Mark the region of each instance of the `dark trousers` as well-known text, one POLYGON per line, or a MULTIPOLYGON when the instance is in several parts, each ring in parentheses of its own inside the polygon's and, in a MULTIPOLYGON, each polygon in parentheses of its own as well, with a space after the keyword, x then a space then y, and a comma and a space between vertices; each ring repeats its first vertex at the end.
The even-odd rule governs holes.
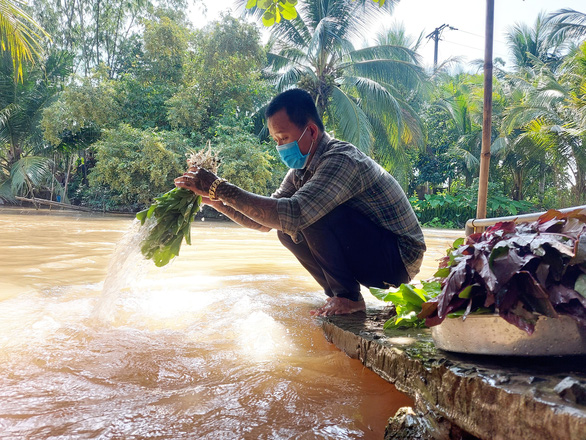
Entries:
POLYGON ((289 235, 278 230, 278 236, 282 244, 290 250, 323 288, 326 294, 331 297, 343 297, 355 301, 361 300, 360 286, 387 288, 408 282, 409 278, 399 253, 396 235, 374 223, 361 213, 342 204, 315 223, 301 231, 304 240, 298 244, 294 243, 289 235))

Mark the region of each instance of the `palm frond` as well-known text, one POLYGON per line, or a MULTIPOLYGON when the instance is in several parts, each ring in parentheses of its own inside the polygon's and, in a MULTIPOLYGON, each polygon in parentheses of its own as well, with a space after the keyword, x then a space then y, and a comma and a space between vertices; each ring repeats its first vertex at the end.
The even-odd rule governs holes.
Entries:
POLYGON ((372 46, 359 49, 349 53, 349 55, 353 61, 360 61, 376 59, 386 59, 406 61, 414 63, 417 63, 420 57, 416 52, 406 47, 387 44, 386 45, 372 46))
POLYGON ((568 8, 564 8, 552 13, 548 16, 548 20, 552 27, 552 30, 550 38, 573 39, 583 40, 586 35, 586 13, 581 12, 568 8))
POLYGON ((17 201, 15 198, 15 196, 12 191, 12 183, 10 179, 8 179, 1 182, 0 183, 0 200, 2 200, 9 203, 16 203, 17 201))
POLYGON ((290 21, 284 20, 272 27, 269 40, 269 47, 281 44, 283 42, 301 48, 307 46, 308 42, 311 38, 311 31, 307 26, 301 16, 299 16, 295 19, 290 21))
POLYGON ((313 72, 303 67, 291 66, 290 67, 280 72, 275 83, 276 90, 280 92, 285 90, 291 87, 296 85, 302 77, 306 74, 313 75, 313 72))
POLYGON ((14 103, 10 103, 4 108, 0 110, 0 130, 6 126, 7 126, 11 118, 20 111, 23 109, 20 105, 14 103))
POLYGON ((491 146, 491 154, 494 154, 496 156, 504 156, 509 150, 511 146, 511 143, 509 138, 505 136, 498 136, 494 141, 491 146))
POLYGON ((340 67, 346 69, 350 72, 358 76, 366 77, 375 80, 384 82, 401 84, 406 90, 410 90, 418 86, 424 76, 423 70, 419 67, 411 63, 399 60, 383 59, 385 60, 373 60, 356 62, 352 62, 340 67))
POLYGON ((369 119, 363 111, 350 96, 345 93, 339 88, 333 88, 330 110, 335 120, 335 125, 340 130, 336 133, 336 137, 354 144, 358 149, 370 155, 373 143, 372 136, 372 129, 369 119))
POLYGON ((267 68, 269 68, 273 71, 277 71, 286 67, 290 65, 300 65, 302 61, 306 59, 305 53, 297 49, 289 48, 282 51, 277 54, 272 52, 267 53, 267 68))
POLYGON ((388 171, 395 168, 394 165, 396 163, 395 159, 398 149, 390 141, 388 134, 388 127, 383 119, 370 117, 373 132, 372 133, 376 143, 376 147, 369 154, 388 171))
POLYGON ((407 33, 404 23, 402 22, 395 21, 390 26, 385 28, 376 34, 374 39, 377 45, 383 46, 387 45, 405 47, 415 52, 419 49, 424 39, 424 31, 420 32, 419 36, 415 38, 407 33))
POLYGON ((4 48, 10 51, 13 63, 14 71, 14 75, 18 80, 22 80, 23 70, 23 63, 27 61, 33 61, 42 51, 41 41, 49 36, 23 9, 18 6, 20 2, 16 2, 7 0, 0 0, 0 40, 4 48))
POLYGON ((401 105, 402 113, 403 114, 402 118, 404 122, 401 140, 403 144, 414 146, 421 148, 425 145, 425 139, 424 124, 417 110, 406 102, 399 101, 401 105))
MULTIPOLYGON (((372 113, 387 113, 398 121, 401 119, 401 110, 396 98, 389 90, 392 86, 388 85, 389 89, 385 87, 382 83, 367 78, 354 76, 346 76, 341 78, 340 85, 343 88, 348 89, 352 88, 356 90, 356 94, 360 99, 360 103, 361 107, 368 107, 372 113)), ((397 94, 396 90, 392 90, 397 94)))
POLYGON ((39 186, 51 176, 51 160, 45 157, 33 156, 28 156, 22 158, 13 164, 11 171, 12 189, 15 194, 20 193, 29 183, 33 186, 39 186))
POLYGON ((479 167, 480 163, 478 157, 474 153, 469 151, 465 148, 467 145, 468 140, 465 136, 457 144, 453 149, 453 150, 460 158, 469 170, 474 170, 479 167))

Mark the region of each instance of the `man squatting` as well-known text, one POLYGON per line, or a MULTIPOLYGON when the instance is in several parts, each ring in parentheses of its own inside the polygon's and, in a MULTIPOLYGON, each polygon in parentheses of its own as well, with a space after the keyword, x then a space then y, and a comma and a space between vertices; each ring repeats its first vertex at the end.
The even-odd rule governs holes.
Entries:
POLYGON ((320 316, 351 313, 365 310, 365 303, 360 291, 360 286, 386 288, 408 282, 418 273, 426 247, 421 228, 406 195, 395 179, 378 164, 351 144, 330 137, 326 132, 310 94, 300 89, 290 89, 274 97, 268 106, 265 114, 270 135, 275 140, 280 158, 290 169, 277 191, 269 197, 250 193, 218 177, 206 169, 194 167, 174 181, 176 186, 190 190, 202 196, 204 202, 242 226, 261 231, 275 229, 282 244, 289 249, 320 285, 328 297, 326 304, 311 313, 320 316))

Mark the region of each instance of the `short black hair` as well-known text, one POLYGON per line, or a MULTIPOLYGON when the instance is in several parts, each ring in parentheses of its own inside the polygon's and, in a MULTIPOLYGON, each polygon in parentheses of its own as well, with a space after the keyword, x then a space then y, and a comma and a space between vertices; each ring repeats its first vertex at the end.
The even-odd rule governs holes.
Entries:
POLYGON ((318 114, 315 104, 310 94, 305 90, 294 88, 283 92, 274 97, 268 105, 265 112, 265 118, 269 118, 282 109, 285 109, 288 116, 292 123, 302 130, 311 119, 318 127, 320 131, 324 132, 324 126, 322 121, 318 114))

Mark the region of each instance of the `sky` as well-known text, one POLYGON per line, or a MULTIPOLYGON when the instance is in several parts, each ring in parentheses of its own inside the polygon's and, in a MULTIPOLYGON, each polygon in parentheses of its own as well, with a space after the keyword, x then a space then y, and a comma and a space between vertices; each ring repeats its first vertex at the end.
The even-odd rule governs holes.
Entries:
MULTIPOLYGON (((373 33, 396 22, 402 22, 408 34, 418 37, 423 31, 424 40, 419 52, 423 57, 425 66, 433 66, 434 44, 432 39, 424 38, 437 28, 445 24, 455 29, 445 28, 438 44, 438 63, 452 56, 463 57, 464 62, 484 58, 484 44, 486 1, 482 0, 400 0, 389 20, 382 21, 377 29, 373 29, 373 33)), ((495 0, 495 12, 493 56, 502 58, 508 65, 510 61, 508 54, 505 35, 506 31, 517 23, 524 23, 532 27, 540 11, 551 12, 564 8, 569 8, 586 13, 586 0, 495 0)), ((207 14, 202 13, 200 8, 192 8, 191 19, 198 28, 207 21, 219 18, 220 12, 230 9, 235 10, 232 0, 200 0, 207 8, 207 14)), ((365 40, 370 36, 365 35, 365 40)))

